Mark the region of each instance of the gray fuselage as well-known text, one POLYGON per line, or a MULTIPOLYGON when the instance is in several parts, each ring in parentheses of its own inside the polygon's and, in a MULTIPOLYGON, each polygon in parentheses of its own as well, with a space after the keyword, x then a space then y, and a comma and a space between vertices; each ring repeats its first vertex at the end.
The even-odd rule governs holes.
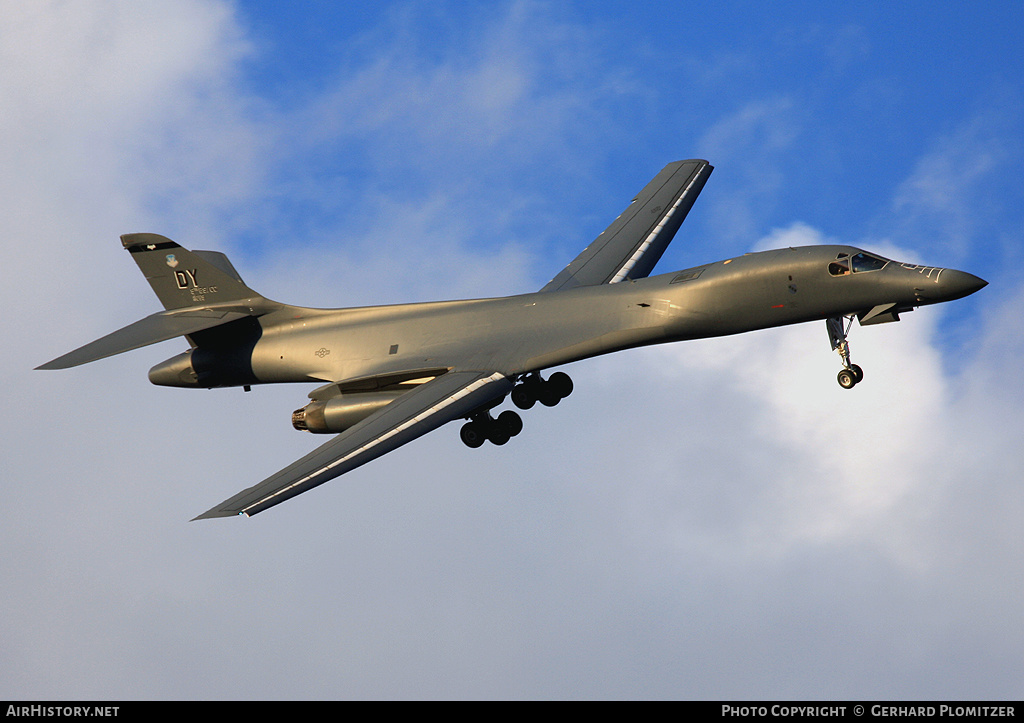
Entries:
MULTIPOLYGON (((614 284, 497 298, 330 310, 283 306, 260 317, 248 365, 235 355, 222 366, 234 371, 217 375, 217 383, 198 383, 180 373, 189 353, 154 367, 149 376, 154 383, 176 386, 230 386, 255 383, 337 381, 415 369, 446 368, 458 362, 461 368, 495 369, 510 377, 624 349, 652 344, 734 334, 759 329, 866 312, 878 306, 892 304, 895 311, 957 298, 973 291, 978 278, 955 270, 905 264, 872 257, 884 266, 836 275, 829 267, 836 259, 864 253, 848 246, 813 246, 752 253, 683 271, 614 284)), ((202 362, 208 367, 218 365, 215 351, 202 362)))

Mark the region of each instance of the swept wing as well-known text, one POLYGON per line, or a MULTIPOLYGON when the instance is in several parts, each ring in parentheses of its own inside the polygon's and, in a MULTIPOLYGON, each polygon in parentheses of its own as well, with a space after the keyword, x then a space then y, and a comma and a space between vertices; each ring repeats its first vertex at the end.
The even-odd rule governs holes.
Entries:
POLYGON ((253 515, 343 474, 407 443, 450 421, 468 416, 477 409, 502 397, 512 389, 512 382, 501 373, 484 371, 452 371, 425 382, 291 465, 254 486, 243 491, 195 518, 199 519, 231 516, 240 514, 253 515))
MULTIPOLYGON (((195 518, 200 519, 244 514, 251 516, 366 463, 450 421, 468 416, 507 394, 514 384, 501 373, 485 371, 449 371, 405 394, 288 467, 195 518)), ((687 160, 669 164, 642 190, 621 215, 541 291, 553 291, 647 277, 678 230, 713 169, 706 160, 687 160)), ((336 385, 326 385, 323 393, 334 394, 336 385)))
POLYGON ((579 286, 598 285, 645 277, 649 275, 679 228, 714 168, 707 161, 695 159, 671 163, 646 185, 617 219, 578 256, 540 291, 544 292, 570 289, 579 286))

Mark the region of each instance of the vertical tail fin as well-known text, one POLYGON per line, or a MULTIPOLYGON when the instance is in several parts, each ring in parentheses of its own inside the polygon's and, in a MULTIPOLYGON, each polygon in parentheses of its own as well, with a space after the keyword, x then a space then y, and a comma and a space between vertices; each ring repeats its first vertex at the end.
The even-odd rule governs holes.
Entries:
POLYGON ((149 233, 134 233, 120 236, 124 247, 129 251, 166 310, 174 310, 226 302, 261 299, 263 298, 247 286, 224 254, 210 251, 190 251, 161 235, 149 233))
POLYGON ((206 339, 216 342, 225 338, 230 343, 249 342, 259 337, 259 324, 253 318, 281 307, 246 286, 226 256, 218 252, 186 250, 174 242, 156 233, 124 234, 121 239, 154 290, 166 310, 149 316, 42 365, 37 369, 62 369, 86 363, 183 335, 193 340, 215 328, 225 327, 206 339))

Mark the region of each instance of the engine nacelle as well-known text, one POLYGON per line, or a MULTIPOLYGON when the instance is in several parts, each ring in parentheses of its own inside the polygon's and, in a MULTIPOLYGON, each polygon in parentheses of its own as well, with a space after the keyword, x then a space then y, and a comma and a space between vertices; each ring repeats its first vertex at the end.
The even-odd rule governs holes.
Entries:
POLYGON ((213 328, 204 330, 188 335, 190 342, 195 345, 191 350, 175 356, 153 367, 149 373, 150 382, 157 385, 178 387, 205 388, 252 385, 258 382, 252 367, 252 353, 262 334, 262 328, 258 319, 254 317, 244 317, 213 328))
POLYGON ((351 427, 404 394, 406 390, 392 390, 390 391, 360 392, 337 396, 326 400, 312 402, 305 407, 294 411, 292 415, 292 423, 295 429, 319 434, 340 433, 351 427))
POLYGON ((257 382, 250 365, 248 349, 226 351, 195 348, 170 358, 151 368, 149 372, 149 379, 154 385, 193 388, 206 388, 249 385, 257 382))
POLYGON ((154 385, 180 387, 189 387, 196 388, 200 387, 198 374, 192 365, 191 356, 192 352, 188 351, 170 358, 151 368, 149 372, 149 379, 154 385))

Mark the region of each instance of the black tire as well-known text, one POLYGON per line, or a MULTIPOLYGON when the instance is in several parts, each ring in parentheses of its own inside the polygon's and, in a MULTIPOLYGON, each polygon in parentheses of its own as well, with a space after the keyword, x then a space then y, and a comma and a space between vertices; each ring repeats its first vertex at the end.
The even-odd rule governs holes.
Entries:
POLYGON ((502 425, 496 424, 492 424, 488 430, 487 439, 492 443, 499 446, 506 444, 510 440, 511 436, 507 430, 502 425))
POLYGON ((486 440, 486 436, 484 435, 480 425, 473 421, 465 423, 460 431, 460 437, 464 443, 471 448, 479 448, 486 440))
POLYGON ((850 368, 854 375, 856 383, 860 383, 863 379, 864 373, 861 367, 853 363, 850 368))
POLYGON ((534 386, 528 383, 521 383, 513 388, 511 394, 511 398, 514 405, 520 409, 527 410, 533 407, 537 401, 534 386))
POLYGON ((557 389, 553 388, 551 384, 546 381, 542 386, 539 392, 539 401, 544 405, 548 407, 553 407, 557 405, 562 398, 557 389))
POLYGON ((558 395, 561 400, 567 397, 573 392, 573 383, 569 375, 563 372, 556 372, 548 378, 547 383, 558 395))
POLYGON ((509 433, 510 437, 515 437, 523 430, 523 422, 521 417, 515 412, 510 410, 506 410, 499 415, 496 422, 499 426, 509 433))
POLYGON ((857 378, 853 371, 846 369, 842 369, 837 376, 837 380, 841 387, 845 389, 852 389, 857 383, 857 378))

